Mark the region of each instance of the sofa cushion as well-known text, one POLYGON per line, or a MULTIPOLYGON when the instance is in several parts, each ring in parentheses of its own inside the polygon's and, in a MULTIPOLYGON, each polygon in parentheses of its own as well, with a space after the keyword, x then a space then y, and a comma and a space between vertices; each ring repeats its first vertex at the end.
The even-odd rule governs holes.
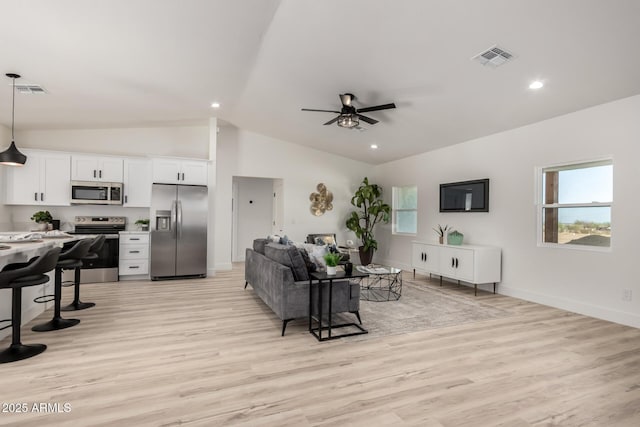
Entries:
POLYGON ((306 249, 302 248, 298 248, 298 250, 304 261, 308 272, 314 272, 317 270, 317 266, 311 261, 308 253, 306 249))
POLYGON ((265 246, 265 251, 264 255, 268 258, 274 261, 291 268, 295 281, 309 280, 309 277, 306 265, 298 249, 294 246, 283 245, 276 243, 270 243, 265 246))
POLYGON ((266 244, 270 242, 268 239, 260 238, 256 239, 254 239, 253 244, 253 250, 263 255, 265 254, 265 248, 266 244))

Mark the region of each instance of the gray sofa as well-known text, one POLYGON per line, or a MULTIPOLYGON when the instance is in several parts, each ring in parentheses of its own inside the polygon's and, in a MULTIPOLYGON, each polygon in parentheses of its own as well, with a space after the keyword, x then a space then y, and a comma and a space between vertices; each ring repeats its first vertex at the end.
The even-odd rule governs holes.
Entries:
MULTIPOLYGON (((282 336, 284 336, 287 323, 295 318, 308 318, 309 312, 309 278, 306 265, 297 248, 293 246, 270 243, 265 239, 256 239, 253 244, 253 249, 246 248, 245 271, 245 289, 249 284, 266 305, 270 307, 282 322, 282 336)), ((332 306, 332 313, 350 312, 357 316, 359 322, 360 288, 358 284, 349 284, 344 281, 335 280, 333 285, 332 306)), ((328 286, 323 286, 323 313, 328 312, 328 286)), ((313 286, 313 314, 317 314, 317 286, 313 286)))

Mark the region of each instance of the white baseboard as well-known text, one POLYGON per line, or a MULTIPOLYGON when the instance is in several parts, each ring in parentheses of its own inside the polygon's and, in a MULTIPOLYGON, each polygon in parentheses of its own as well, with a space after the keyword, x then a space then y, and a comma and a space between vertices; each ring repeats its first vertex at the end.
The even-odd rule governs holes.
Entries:
POLYGON ((220 271, 227 271, 232 270, 233 265, 231 262, 227 262, 225 263, 218 263, 214 265, 215 270, 220 271))
POLYGON ((633 313, 620 311, 600 306, 548 295, 539 294, 498 284, 497 290, 501 294, 549 306, 584 315, 617 323, 638 328, 640 328, 640 315, 633 313))

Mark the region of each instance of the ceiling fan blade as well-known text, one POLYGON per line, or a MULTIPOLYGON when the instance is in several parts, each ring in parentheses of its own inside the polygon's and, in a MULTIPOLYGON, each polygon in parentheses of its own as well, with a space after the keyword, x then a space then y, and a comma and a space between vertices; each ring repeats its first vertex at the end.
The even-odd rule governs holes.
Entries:
POLYGON ((302 108, 301 111, 322 112, 328 112, 338 114, 340 114, 340 111, 330 110, 312 109, 310 109, 302 108))
POLYGON ((362 120, 372 125, 378 123, 378 120, 373 119, 366 116, 360 115, 362 114, 357 114, 358 117, 362 120))
POLYGON ((393 103, 388 103, 390 104, 377 105, 379 106, 366 107, 359 109, 356 110, 359 112, 365 112, 376 111, 380 110, 393 109, 397 106, 393 103))
POLYGON ((324 125, 328 125, 332 124, 336 122, 340 116, 338 116, 333 119, 325 123, 324 124, 324 125))

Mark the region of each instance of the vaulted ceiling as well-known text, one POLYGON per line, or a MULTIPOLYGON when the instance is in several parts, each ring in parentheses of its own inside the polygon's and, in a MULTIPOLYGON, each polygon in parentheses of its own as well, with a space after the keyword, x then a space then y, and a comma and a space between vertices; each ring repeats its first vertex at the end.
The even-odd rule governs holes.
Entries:
MULTIPOLYGON (((210 116, 252 131, 375 164, 469 140, 640 93, 640 2, 636 0, 537 0, 464 0, 280 0, 0 0, 3 22, 0 28, 0 71, 21 73, 20 83, 36 83, 46 88, 47 95, 16 95, 16 129, 131 127, 205 123, 210 116), (395 101, 397 109, 366 114, 380 122, 373 126, 362 124, 362 131, 322 125, 334 116, 328 113, 302 112, 300 108, 340 109, 339 93, 355 93, 358 107, 395 101), (515 59, 497 68, 482 66, 470 58, 495 45, 515 53, 515 59), (527 87, 536 78, 546 85, 536 92, 527 87), (222 106, 215 111, 209 105, 215 100, 222 106)), ((0 86, 0 123, 10 125, 11 80, 0 86)))

